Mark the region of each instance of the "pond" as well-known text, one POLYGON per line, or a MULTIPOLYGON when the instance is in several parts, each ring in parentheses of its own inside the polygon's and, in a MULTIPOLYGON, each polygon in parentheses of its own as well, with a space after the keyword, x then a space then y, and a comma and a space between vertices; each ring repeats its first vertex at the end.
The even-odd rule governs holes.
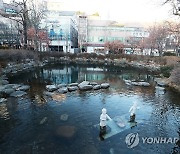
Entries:
MULTIPOLYGON (((154 140, 158 138, 173 139, 178 138, 180 110, 179 94, 172 91, 166 88, 166 91, 155 89, 154 74, 129 68, 108 67, 98 66, 72 65, 55 64, 30 72, 26 72, 9 78, 10 83, 22 83, 31 86, 27 96, 22 98, 8 98, 8 102, 0 104, 0 153, 16 153, 20 154, 29 153, 37 153, 84 154, 97 154, 95 153, 111 154, 128 153, 133 154, 146 153, 157 154, 171 153, 176 146, 173 141, 157 143, 154 140), (137 100, 139 109, 136 112, 136 119, 137 123, 119 132, 115 132, 115 134, 103 140, 99 136, 99 127, 96 127, 98 123, 102 108, 106 108, 108 115, 112 118, 125 115, 124 121, 128 121, 129 115, 129 110, 135 100, 137 100), (67 84, 77 82, 79 83, 85 80, 100 83, 106 82, 110 83, 110 88, 97 90, 85 91, 79 91, 69 92, 65 94, 61 94, 58 101, 47 99, 44 94, 46 90, 46 85, 53 84, 59 84, 63 83, 67 84), (131 80, 145 81, 151 84, 149 87, 126 85, 125 80, 131 80), (137 145, 131 146, 127 146, 127 135, 132 133, 136 135, 135 140, 138 136, 138 141, 137 145)), ((136 144, 134 141, 132 144, 136 144)))

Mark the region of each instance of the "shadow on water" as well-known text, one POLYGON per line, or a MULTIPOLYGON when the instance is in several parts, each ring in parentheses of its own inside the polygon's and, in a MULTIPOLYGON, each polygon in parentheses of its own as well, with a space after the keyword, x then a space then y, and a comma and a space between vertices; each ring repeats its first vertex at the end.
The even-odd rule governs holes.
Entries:
POLYGON ((144 71, 139 71, 134 69, 128 68, 109 67, 89 65, 69 65, 55 64, 30 72, 25 72, 9 78, 10 83, 23 83, 31 86, 26 97, 17 99, 9 98, 7 102, 0 104, 0 153, 84 153, 88 154, 103 153, 144 153, 145 150, 148 153, 170 153, 176 144, 143 144, 142 141, 133 149, 128 148, 125 142, 126 135, 130 133, 138 133, 140 137, 157 137, 161 136, 168 137, 177 137, 179 128, 179 114, 180 106, 178 98, 180 96, 167 89, 165 93, 157 93, 154 81, 154 74, 144 71), (135 100, 138 101, 139 110, 137 110, 136 118, 138 122, 136 127, 126 129, 122 132, 102 141, 99 138, 99 130, 94 127, 97 123, 98 125, 102 107, 107 108, 109 117, 121 116, 125 114, 129 116, 129 109, 135 100), (77 91, 57 96, 60 100, 53 100, 44 96, 44 91, 46 91, 46 85, 51 84, 59 84, 63 83, 67 84, 75 82, 80 82, 85 80, 100 83, 108 81, 111 85, 109 89, 103 89, 95 91, 87 91, 85 92, 77 91), (127 85, 124 80, 139 81, 143 81, 151 83, 149 87, 127 85))

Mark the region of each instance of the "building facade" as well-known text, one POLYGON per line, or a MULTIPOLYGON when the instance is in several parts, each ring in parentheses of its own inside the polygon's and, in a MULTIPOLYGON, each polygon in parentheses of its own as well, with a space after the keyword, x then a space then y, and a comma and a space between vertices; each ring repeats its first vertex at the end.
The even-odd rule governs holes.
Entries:
POLYGON ((143 28, 139 27, 128 27, 121 25, 120 26, 117 22, 108 20, 88 20, 87 33, 87 52, 94 52, 94 50, 103 49, 104 47, 105 42, 118 40, 122 42, 123 44, 128 46, 132 38, 135 40, 141 40, 149 36, 149 32, 143 28))
POLYGON ((46 19, 43 20, 41 26, 43 28, 47 30, 50 41, 49 45, 49 49, 52 51, 56 51, 68 53, 69 52, 74 52, 74 49, 78 48, 78 36, 77 25, 75 19, 75 12, 71 11, 47 11, 47 14, 46 19))
MULTIPOLYGON (((20 37, 19 28, 18 30, 19 25, 17 24, 18 23, 2 16, 0 16, 0 45, 6 47, 12 47, 19 48, 20 44, 20 37)), ((13 17, 11 16, 16 17, 17 13, 19 10, 20 9, 13 4, 14 3, 8 4, 3 2, 3 0, 0 0, 0 13, 3 15, 13 17)))
POLYGON ((84 46, 87 42, 88 35, 87 30, 88 32, 87 26, 88 28, 88 19, 86 15, 82 14, 80 15, 78 15, 78 45, 81 51, 84 52, 85 50, 84 46))

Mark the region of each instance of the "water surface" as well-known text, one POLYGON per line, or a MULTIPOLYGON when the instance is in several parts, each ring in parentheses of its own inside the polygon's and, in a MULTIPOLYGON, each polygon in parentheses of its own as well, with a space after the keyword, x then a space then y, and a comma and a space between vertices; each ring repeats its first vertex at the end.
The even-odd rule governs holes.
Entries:
POLYGON ((32 72, 26 72, 10 78, 10 83, 23 83, 31 86, 26 97, 16 99, 12 98, 8 98, 8 103, 0 103, 0 153, 53 153, 78 154, 111 153, 128 153, 132 154, 143 153, 171 153, 176 144, 143 144, 140 137, 178 137, 180 110, 179 94, 173 92, 167 89, 165 93, 157 91, 154 84, 154 75, 144 71, 140 71, 128 68, 107 67, 95 66, 68 65, 56 64, 36 70, 32 72), (120 116, 128 113, 129 109, 135 100, 138 101, 139 111, 137 109, 136 120, 141 122, 134 127, 126 130, 103 141, 99 140, 99 130, 94 127, 97 123, 98 125, 102 107, 106 108, 110 117, 120 116), (96 91, 90 91, 82 92, 78 91, 69 93, 62 95, 61 100, 55 101, 47 99, 43 94, 47 84, 54 84, 80 82, 84 80, 98 82, 96 83, 110 82, 110 88, 96 91), (126 146, 125 139, 129 133, 138 133, 140 138, 140 143, 132 149, 126 146), (150 83, 151 87, 130 86, 126 85, 124 80, 132 80, 145 81, 150 83), (63 114, 68 115, 67 121, 60 120, 63 114), (69 134, 65 133, 68 128, 69 134), (44 118, 45 122, 40 124, 44 118), (62 131, 65 136, 67 137, 62 136, 62 131))

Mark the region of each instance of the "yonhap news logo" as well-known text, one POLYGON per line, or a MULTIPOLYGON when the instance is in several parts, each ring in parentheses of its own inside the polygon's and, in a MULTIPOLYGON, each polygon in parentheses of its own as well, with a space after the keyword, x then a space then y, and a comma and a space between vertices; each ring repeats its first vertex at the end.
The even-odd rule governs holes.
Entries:
POLYGON ((125 139, 126 145, 127 143, 128 148, 132 148, 137 146, 139 143, 139 137, 138 133, 135 134, 131 133, 127 135, 125 139))
POLYGON ((177 137, 173 137, 175 138, 171 137, 167 138, 168 137, 142 137, 140 138, 138 133, 131 133, 127 135, 125 139, 125 143, 126 143, 128 148, 132 148, 136 147, 141 141, 144 144, 173 144, 178 143, 176 142, 180 139, 177 137))

